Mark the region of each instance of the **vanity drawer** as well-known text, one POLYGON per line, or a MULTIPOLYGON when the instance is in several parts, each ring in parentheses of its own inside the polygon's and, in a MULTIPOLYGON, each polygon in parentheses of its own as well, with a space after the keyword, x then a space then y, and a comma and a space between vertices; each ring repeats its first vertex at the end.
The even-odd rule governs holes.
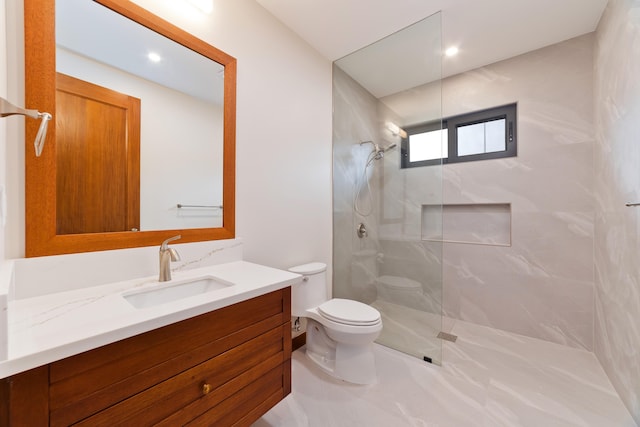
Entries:
POLYGON ((247 398, 254 399, 266 390, 269 396, 279 392, 280 396, 284 396, 283 365, 286 356, 281 326, 265 333, 231 350, 198 365, 100 412, 76 424, 77 426, 150 425, 163 424, 169 426, 184 425, 202 414, 208 425, 212 425, 212 420, 224 417, 216 414, 216 408, 226 415, 247 398), (212 408, 211 414, 204 414, 212 408))
MULTIPOLYGON (((124 378, 140 368, 149 366, 217 339, 228 336, 242 329, 274 316, 282 316, 281 323, 290 320, 290 307, 285 304, 283 290, 274 292, 170 325, 52 363, 50 370, 50 379, 52 383, 61 383, 74 377, 90 372, 94 375, 101 370, 108 371, 111 365, 118 363, 120 369, 126 368, 128 372, 121 372, 120 377, 124 378), (127 359, 145 352, 145 357, 139 361, 140 366, 136 366, 134 360, 123 366, 122 362, 127 359)), ((114 374, 110 372, 108 378, 114 374)))
POLYGON ((231 404, 226 401, 233 395, 251 393, 252 383, 279 369, 281 380, 269 384, 269 393, 280 396, 275 403, 290 391, 290 376, 283 371, 290 363, 290 287, 275 292, 208 313, 53 363, 49 367, 49 420, 51 426, 82 425, 143 425, 160 421, 178 413, 190 420, 212 408, 231 404), (209 393, 203 396, 202 387, 205 381, 211 386, 209 393))

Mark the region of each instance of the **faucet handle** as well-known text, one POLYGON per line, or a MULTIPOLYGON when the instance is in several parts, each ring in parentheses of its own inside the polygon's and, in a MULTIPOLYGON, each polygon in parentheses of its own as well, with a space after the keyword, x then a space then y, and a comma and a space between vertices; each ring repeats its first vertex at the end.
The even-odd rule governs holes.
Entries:
MULTIPOLYGON (((168 243, 170 242, 181 238, 181 235, 179 235, 169 238, 162 242, 160 249, 161 251, 163 250, 167 250, 168 248, 168 243)), ((173 254, 172 257, 173 259, 173 254)), ((176 254, 177 256, 177 253, 176 254)))
POLYGON ((179 253, 173 248, 168 248, 168 253, 169 251, 170 257, 172 262, 179 261, 181 260, 179 253))

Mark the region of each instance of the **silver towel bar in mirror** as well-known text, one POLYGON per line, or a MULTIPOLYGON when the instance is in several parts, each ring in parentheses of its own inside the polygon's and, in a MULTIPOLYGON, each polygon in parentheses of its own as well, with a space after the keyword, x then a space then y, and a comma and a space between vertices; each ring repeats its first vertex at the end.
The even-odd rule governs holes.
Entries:
POLYGON ((184 208, 197 208, 216 209, 221 209, 224 207, 221 205, 195 205, 181 204, 177 204, 177 208, 179 209, 184 208))

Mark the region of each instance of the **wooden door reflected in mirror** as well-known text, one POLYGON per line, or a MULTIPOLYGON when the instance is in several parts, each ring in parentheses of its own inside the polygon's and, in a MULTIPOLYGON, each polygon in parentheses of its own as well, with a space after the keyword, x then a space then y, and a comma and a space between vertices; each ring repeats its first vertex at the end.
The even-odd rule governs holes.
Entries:
POLYGON ((136 231, 140 229, 140 99, 83 81, 57 72, 56 97, 56 160, 57 168, 56 185, 56 234, 74 234, 108 232, 136 231))

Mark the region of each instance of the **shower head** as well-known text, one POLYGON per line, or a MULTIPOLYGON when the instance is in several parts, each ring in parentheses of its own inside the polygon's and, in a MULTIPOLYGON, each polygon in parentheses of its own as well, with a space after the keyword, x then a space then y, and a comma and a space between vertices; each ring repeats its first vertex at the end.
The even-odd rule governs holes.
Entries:
POLYGON ((376 143, 372 141, 361 141, 360 145, 364 144, 369 143, 373 145, 373 151, 371 152, 372 158, 372 160, 379 160, 383 158, 385 153, 390 150, 394 148, 398 144, 394 143, 393 143, 385 147, 381 147, 376 143))
POLYGON ((374 144, 374 158, 375 160, 379 160, 383 158, 385 153, 390 150, 394 148, 397 144, 393 143, 391 144, 382 148, 376 144, 374 144))

